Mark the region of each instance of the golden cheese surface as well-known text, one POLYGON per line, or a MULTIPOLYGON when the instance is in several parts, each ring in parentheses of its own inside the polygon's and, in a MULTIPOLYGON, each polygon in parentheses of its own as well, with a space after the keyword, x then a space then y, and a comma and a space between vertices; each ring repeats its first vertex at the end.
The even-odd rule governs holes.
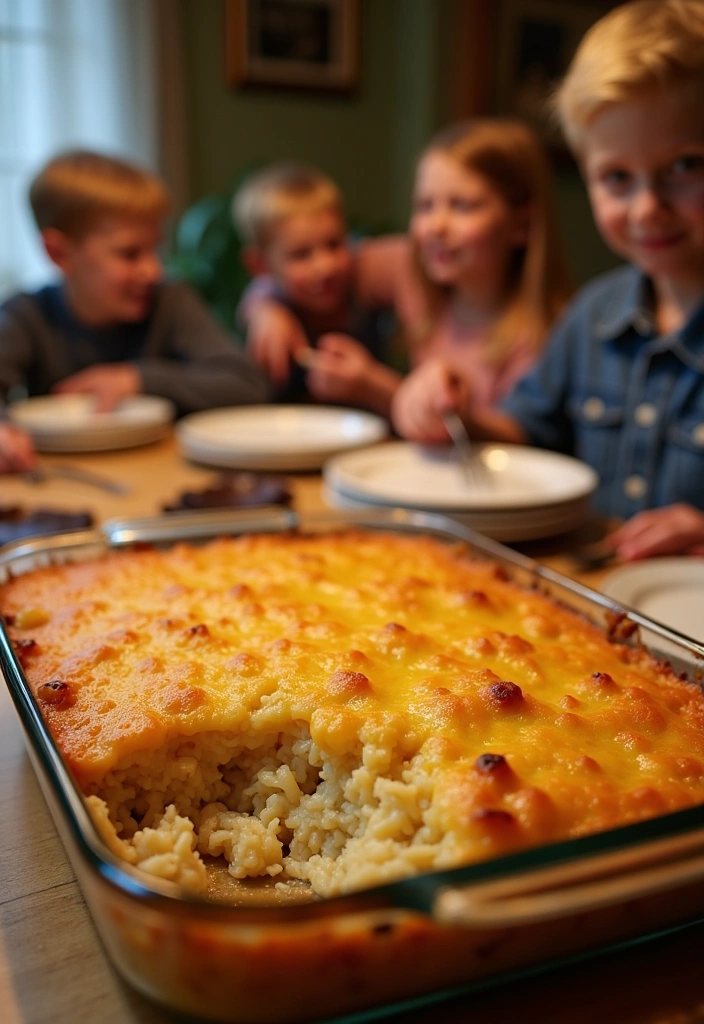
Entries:
POLYGON ((181 544, 168 551, 136 550, 85 563, 50 567, 14 579, 0 590, 0 607, 29 682, 68 762, 84 787, 101 779, 127 758, 157 750, 175 738, 222 732, 272 733, 292 722, 306 724, 314 743, 333 757, 377 746, 392 750, 400 766, 420 758, 424 771, 439 781, 432 799, 440 822, 500 850, 558 835, 576 835, 700 802, 704 799, 704 698, 701 691, 646 655, 613 641, 582 617, 537 592, 522 589, 492 565, 430 538, 349 531, 319 535, 270 535, 217 540, 202 547, 181 544))

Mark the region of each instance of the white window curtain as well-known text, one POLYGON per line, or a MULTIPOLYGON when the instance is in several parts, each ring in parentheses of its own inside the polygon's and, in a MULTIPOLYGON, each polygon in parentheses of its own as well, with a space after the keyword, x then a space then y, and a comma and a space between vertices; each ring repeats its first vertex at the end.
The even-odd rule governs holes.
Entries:
POLYGON ((155 168, 158 164, 157 97, 158 90, 156 52, 158 29, 155 4, 148 0, 0 0, 0 299, 17 289, 38 286, 51 277, 51 265, 43 254, 29 212, 27 197, 28 181, 45 160, 59 150, 81 146, 118 154, 155 168))

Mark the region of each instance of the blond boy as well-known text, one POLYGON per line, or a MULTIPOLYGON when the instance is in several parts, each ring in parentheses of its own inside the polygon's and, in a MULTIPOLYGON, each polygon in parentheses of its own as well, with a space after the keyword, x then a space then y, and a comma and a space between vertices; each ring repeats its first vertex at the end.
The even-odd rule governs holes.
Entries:
POLYGON ((277 386, 279 399, 296 401, 309 395, 318 400, 364 405, 384 414, 389 410, 390 399, 400 376, 377 359, 384 347, 383 313, 378 307, 364 306, 353 297, 353 256, 348 240, 342 197, 336 185, 316 168, 294 163, 280 163, 269 166, 249 179, 236 195, 233 210, 234 220, 245 243, 244 260, 250 272, 258 277, 245 294, 240 313, 248 328, 248 345, 252 355, 277 386))
POLYGON ((704 5, 698 0, 637 0, 612 10, 591 29, 580 45, 555 100, 560 119, 586 181, 595 219, 606 242, 630 264, 597 279, 581 291, 554 333, 543 358, 496 413, 477 416, 471 401, 471 382, 461 381, 438 362, 424 365, 396 392, 394 422, 401 433, 413 439, 440 440, 444 436, 439 415, 448 406, 458 406, 475 435, 542 446, 575 454, 598 470, 600 481, 595 504, 599 512, 628 520, 609 540, 623 560, 655 554, 699 551, 704 541, 704 305, 704 5))
MULTIPOLYGON (((171 398, 180 414, 208 407, 266 400, 269 391, 264 377, 211 317, 194 293, 184 284, 163 282, 159 250, 170 199, 162 182, 148 172, 117 159, 85 150, 58 155, 41 170, 30 186, 30 202, 44 248, 62 276, 60 282, 31 293, 19 293, 0 306, 0 404, 16 396, 77 392, 94 395, 97 411, 108 411, 126 397, 144 392, 171 398)), ((0 418, 0 472, 29 469, 35 458, 29 438, 0 418)))

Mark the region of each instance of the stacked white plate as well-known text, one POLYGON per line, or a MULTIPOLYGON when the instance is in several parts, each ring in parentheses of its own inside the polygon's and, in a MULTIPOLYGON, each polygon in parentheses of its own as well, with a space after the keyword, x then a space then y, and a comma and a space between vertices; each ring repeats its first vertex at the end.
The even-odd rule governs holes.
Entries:
POLYGON ((466 481, 454 450, 446 447, 428 448, 404 442, 391 442, 367 449, 338 456, 327 463, 324 470, 326 501, 335 508, 352 508, 395 506, 443 513, 496 540, 513 541, 533 539, 560 533, 578 526, 588 515, 590 497, 598 482, 594 470, 576 459, 549 451, 514 445, 485 445, 480 447, 479 455, 487 472, 472 486, 466 481))
POLYGON ((192 414, 181 420, 176 429, 177 438, 182 452, 188 459, 210 465, 237 469, 287 471, 319 469, 327 459, 337 453, 372 444, 386 437, 388 430, 386 422, 378 416, 356 410, 321 406, 273 406, 269 405, 218 409, 192 414))
POLYGON ((45 452, 85 452, 115 450, 151 443, 166 436, 175 414, 174 404, 162 397, 139 395, 126 399, 113 411, 96 414, 93 396, 76 394, 37 396, 11 405, 8 410, 11 419, 31 435, 37 450, 45 452))
MULTIPOLYGON (((655 558, 624 565, 612 571, 601 584, 600 588, 604 594, 623 604, 704 644, 704 559, 692 556, 655 558)), ((655 634, 642 630, 641 635, 645 642, 653 644, 665 653, 678 655, 682 652, 669 645, 655 634)))

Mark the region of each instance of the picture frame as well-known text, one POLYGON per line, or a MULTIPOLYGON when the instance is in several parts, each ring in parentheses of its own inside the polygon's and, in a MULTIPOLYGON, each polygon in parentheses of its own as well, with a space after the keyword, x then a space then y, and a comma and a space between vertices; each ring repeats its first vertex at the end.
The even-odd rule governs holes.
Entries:
POLYGON ((555 86, 565 72, 580 41, 588 29, 621 0, 518 0, 474 0, 466 10, 465 21, 457 33, 471 42, 464 56, 458 51, 458 65, 464 60, 469 66, 460 85, 463 116, 500 115, 515 117, 530 123, 555 157, 567 157, 567 147, 549 107, 549 98, 555 86))
POLYGON ((359 80, 359 0, 226 0, 226 80, 233 87, 251 86, 322 91, 348 92, 355 89, 359 80))

